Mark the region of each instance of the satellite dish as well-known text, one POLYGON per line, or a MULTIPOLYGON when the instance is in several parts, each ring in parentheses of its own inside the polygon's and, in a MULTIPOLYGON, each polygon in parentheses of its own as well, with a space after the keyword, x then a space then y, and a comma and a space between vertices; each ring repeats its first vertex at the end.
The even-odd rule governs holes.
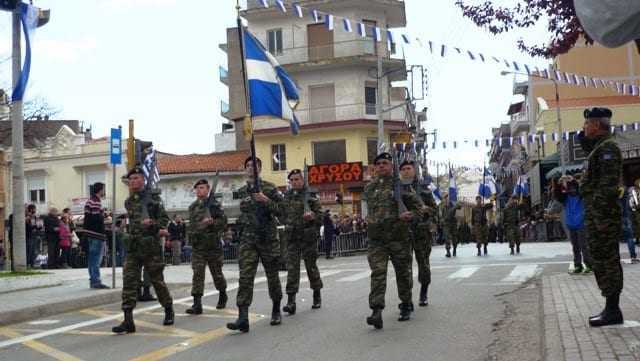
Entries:
POLYGON ((544 111, 549 110, 549 107, 545 99, 541 97, 537 97, 537 101, 541 111, 544 111))

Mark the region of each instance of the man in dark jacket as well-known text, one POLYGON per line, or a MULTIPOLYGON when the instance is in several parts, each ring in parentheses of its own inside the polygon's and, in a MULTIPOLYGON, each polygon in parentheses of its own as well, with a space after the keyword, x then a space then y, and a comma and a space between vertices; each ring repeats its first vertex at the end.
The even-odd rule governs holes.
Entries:
POLYGON ((332 259, 331 253, 336 233, 336 229, 330 214, 329 210, 326 210, 325 215, 323 219, 323 227, 324 225, 323 232, 324 244, 325 254, 327 259, 332 259))
POLYGON ((57 268, 59 264, 58 260, 60 251, 59 242, 59 229, 60 221, 57 208, 50 208, 48 215, 44 219, 45 236, 47 243, 47 253, 48 251, 47 268, 52 269, 57 268))
POLYGON ((90 288, 95 289, 105 289, 109 288, 101 282, 100 275, 100 265, 102 258, 103 249, 106 238, 104 219, 104 212, 101 203, 101 198, 104 197, 104 184, 97 181, 91 188, 91 198, 85 203, 84 212, 84 229, 88 245, 88 255, 87 260, 90 279, 90 288))

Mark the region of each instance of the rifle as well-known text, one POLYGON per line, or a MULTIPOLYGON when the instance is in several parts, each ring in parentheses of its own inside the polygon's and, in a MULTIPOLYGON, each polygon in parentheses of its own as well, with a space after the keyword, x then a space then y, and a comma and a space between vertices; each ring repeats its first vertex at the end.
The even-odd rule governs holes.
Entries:
POLYGON ((401 180, 400 181, 399 160, 396 149, 395 144, 392 148, 393 172, 393 179, 394 185, 393 196, 397 203, 398 207, 398 213, 399 215, 408 211, 408 210, 402 199, 402 193, 403 195, 401 180))
POLYGON ((209 215, 209 217, 213 219, 215 216, 215 211, 214 207, 215 207, 217 203, 216 202, 215 193, 217 186, 219 182, 219 171, 217 171, 214 176, 211 188, 207 199, 205 202, 205 206, 209 215))
POLYGON ((310 200, 310 193, 309 195, 310 189, 309 190, 308 172, 309 174, 306 158, 304 160, 304 175, 303 173, 305 185, 304 200, 304 212, 307 213, 311 211, 309 200, 310 200))

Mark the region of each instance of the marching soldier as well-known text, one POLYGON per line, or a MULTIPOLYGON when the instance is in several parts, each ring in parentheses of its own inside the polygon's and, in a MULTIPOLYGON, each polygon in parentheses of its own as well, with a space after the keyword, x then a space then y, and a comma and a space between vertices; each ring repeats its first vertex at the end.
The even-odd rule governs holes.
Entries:
MULTIPOLYGON (((280 215, 282 200, 282 196, 274 184, 257 178, 261 188, 260 192, 256 192, 252 157, 248 157, 244 164, 246 172, 249 178, 246 185, 239 189, 237 194, 241 201, 240 206, 241 214, 238 220, 240 239, 239 259, 240 271, 239 288, 237 294, 238 318, 235 322, 226 324, 228 329, 249 332, 248 309, 252 302, 254 281, 259 261, 261 261, 266 273, 269 295, 273 303, 270 325, 281 325, 280 305, 282 297, 282 290, 278 272, 279 268, 280 247, 277 234, 276 216, 280 215)), ((255 174, 260 174, 262 164, 260 158, 255 158, 256 167, 255 174)))
POLYGON ((431 282, 430 260, 429 260, 432 249, 432 239, 430 230, 431 222, 431 218, 436 212, 437 206, 431 192, 427 186, 421 183, 416 176, 415 163, 411 161, 404 161, 400 167, 401 176, 403 181, 411 182, 406 187, 407 191, 417 193, 424 206, 423 208, 424 216, 420 218, 414 218, 411 225, 411 235, 412 247, 415 253, 415 257, 418 267, 418 280, 421 285, 419 297, 419 306, 423 307, 428 305, 428 288, 431 282))
POLYGON ((296 295, 299 289, 300 277, 300 266, 301 256, 304 261, 310 286, 313 291, 313 300, 312 309, 317 309, 321 307, 321 289, 323 285, 317 265, 317 242, 323 218, 319 201, 307 194, 308 190, 305 186, 305 182, 301 169, 293 169, 288 176, 292 188, 284 196, 283 210, 285 229, 285 237, 287 241, 287 261, 288 271, 286 289, 288 300, 283 310, 291 315, 296 314, 296 295), (308 208, 305 212, 305 201, 308 208))
POLYGON ((372 310, 372 315, 366 319, 367 323, 380 330, 383 326, 382 311, 385 306, 385 298, 388 263, 390 259, 395 271, 399 297, 401 301, 399 322, 410 320, 412 292, 411 247, 409 235, 411 220, 422 216, 420 210, 421 202, 415 193, 404 192, 401 197, 408 210, 400 214, 398 203, 394 197, 394 187, 396 181, 393 176, 393 157, 387 152, 378 155, 374 161, 377 176, 365 187, 364 194, 367 200, 368 213, 368 235, 369 239, 368 260, 371 271, 371 289, 369 297, 369 305, 372 310))
POLYGON ((197 198, 189 207, 189 214, 188 235, 193 250, 192 259, 193 276, 191 293, 194 301, 192 307, 186 310, 187 314, 201 315, 203 311, 201 300, 204 292, 205 274, 208 265, 215 287, 219 292, 219 297, 216 309, 225 309, 228 298, 226 292, 227 284, 222 270, 224 258, 223 249, 220 240, 227 220, 221 207, 214 197, 209 196, 210 191, 215 193, 215 190, 211 190, 207 180, 201 179, 194 184, 197 198))
POLYGON ((449 199, 449 195, 445 193, 441 205, 441 219, 443 224, 443 228, 445 240, 446 257, 457 257, 457 248, 459 241, 459 236, 456 213, 461 207, 460 205, 454 205, 449 199), (453 248, 453 252, 451 255, 451 248, 453 248))
POLYGON ((476 205, 472 209, 472 230, 473 236, 476 240, 477 252, 477 256, 481 256, 481 247, 484 246, 484 255, 487 256, 488 236, 487 218, 486 211, 492 208, 492 204, 490 203, 483 205, 481 196, 476 196, 476 205))
POLYGON ((623 271, 620 263, 619 242, 622 238, 622 211, 620 202, 622 179, 622 169, 623 161, 621 151, 610 131, 612 112, 605 108, 595 108, 585 110, 584 136, 580 139, 583 150, 588 154, 586 169, 583 175, 580 190, 585 206, 585 221, 588 237, 588 246, 592 257, 593 269, 598 286, 606 300, 606 306, 600 314, 590 318, 589 322, 592 327, 596 327, 623 323, 623 315, 619 306, 620 297, 623 287, 623 271))
POLYGON ((520 215, 518 201, 518 197, 515 195, 511 197, 503 211, 503 225, 506 236, 509 242, 510 252, 511 255, 518 254, 520 253, 520 244, 521 242, 519 225, 520 215), (515 252, 513 251, 515 246, 515 252))
POLYGON ((135 326, 132 313, 136 303, 142 267, 149 273, 150 279, 160 303, 164 308, 165 314, 163 325, 174 325, 174 313, 170 294, 163 277, 164 261, 162 257, 162 245, 160 237, 168 235, 166 228, 169 221, 160 197, 159 193, 151 190, 144 190, 145 182, 143 168, 136 166, 126 174, 131 195, 124 201, 130 222, 129 227, 129 234, 125 245, 127 253, 125 258, 123 276, 122 309, 124 313, 124 321, 111 330, 115 333, 135 333, 135 326))

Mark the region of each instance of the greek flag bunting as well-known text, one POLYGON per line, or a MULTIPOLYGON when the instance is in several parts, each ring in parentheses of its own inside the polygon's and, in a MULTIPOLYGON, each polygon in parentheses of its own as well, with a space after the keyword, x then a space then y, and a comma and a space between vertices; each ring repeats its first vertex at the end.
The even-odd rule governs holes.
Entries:
POLYGON ((299 95, 297 86, 276 60, 250 32, 243 29, 246 61, 247 77, 250 100, 250 110, 252 118, 267 117, 279 118, 290 122, 292 134, 298 134, 300 126, 294 112, 299 100, 299 95))
POLYGON ((303 12, 301 7, 298 3, 294 3, 293 6, 297 16, 300 18, 303 18, 303 12))
POLYGON ((284 3, 283 0, 276 0, 276 2, 282 13, 286 13, 287 11, 284 3))
POLYGON ((457 202, 457 188, 455 176, 453 172, 453 170, 450 166, 449 171, 449 200, 454 203, 457 202))
POLYGON ((484 170, 483 179, 479 187, 478 194, 485 198, 489 198, 497 192, 496 184, 494 179, 490 171, 485 168, 484 170))

